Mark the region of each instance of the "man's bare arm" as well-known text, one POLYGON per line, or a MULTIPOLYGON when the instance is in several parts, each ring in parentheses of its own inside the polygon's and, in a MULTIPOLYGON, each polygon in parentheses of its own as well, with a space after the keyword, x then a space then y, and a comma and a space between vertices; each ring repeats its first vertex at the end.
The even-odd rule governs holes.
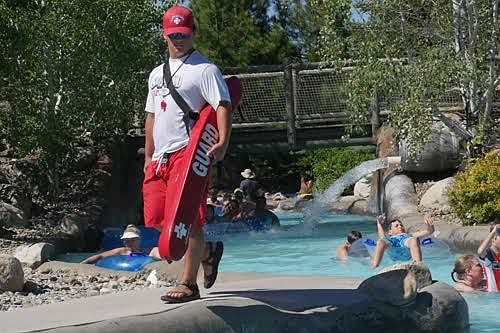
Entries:
POLYGON ((217 108, 216 112, 217 114, 217 123, 219 134, 219 140, 207 153, 208 156, 213 156, 216 161, 220 161, 224 158, 229 142, 231 132, 232 122, 232 107, 230 103, 226 101, 222 101, 217 108))
POLYGON ((143 171, 146 172, 147 167, 148 167, 151 162, 154 151, 153 130, 155 119, 155 114, 150 112, 148 112, 146 117, 145 124, 145 159, 143 171))

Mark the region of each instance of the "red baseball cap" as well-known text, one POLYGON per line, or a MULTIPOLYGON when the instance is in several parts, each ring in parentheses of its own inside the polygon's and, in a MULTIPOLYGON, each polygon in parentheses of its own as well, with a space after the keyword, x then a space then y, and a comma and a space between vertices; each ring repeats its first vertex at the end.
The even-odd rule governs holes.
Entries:
POLYGON ((175 5, 166 11, 163 17, 163 31, 164 35, 168 35, 174 33, 192 34, 194 30, 194 18, 191 10, 186 7, 178 5, 175 5))

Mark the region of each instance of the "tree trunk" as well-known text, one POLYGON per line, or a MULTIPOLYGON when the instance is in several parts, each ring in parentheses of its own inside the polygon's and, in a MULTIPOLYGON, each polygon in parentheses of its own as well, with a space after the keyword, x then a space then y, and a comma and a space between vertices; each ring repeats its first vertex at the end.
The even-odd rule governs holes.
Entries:
POLYGON ((60 99, 60 93, 56 93, 56 89, 54 83, 54 70, 52 60, 51 46, 49 42, 43 40, 44 67, 46 75, 46 86, 47 90, 45 107, 46 117, 45 126, 46 135, 49 136, 50 143, 47 150, 44 153, 47 159, 48 177, 49 186, 48 193, 51 199, 56 199, 60 193, 58 169, 58 158, 57 147, 53 145, 54 141, 53 137, 55 129, 55 122, 56 112, 60 99), (50 148, 51 144, 54 147, 50 148))

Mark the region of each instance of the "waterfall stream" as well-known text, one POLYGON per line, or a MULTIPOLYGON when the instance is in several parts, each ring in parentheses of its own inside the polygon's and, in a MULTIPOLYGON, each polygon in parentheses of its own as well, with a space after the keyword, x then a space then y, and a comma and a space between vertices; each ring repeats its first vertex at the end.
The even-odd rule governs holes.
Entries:
POLYGON ((320 214, 324 212, 329 204, 337 200, 348 186, 355 183, 365 176, 374 172, 380 169, 384 169, 393 166, 400 166, 401 157, 385 157, 364 162, 350 170, 346 172, 331 185, 324 193, 317 195, 304 210, 304 224, 312 226, 316 223, 319 218, 320 214))

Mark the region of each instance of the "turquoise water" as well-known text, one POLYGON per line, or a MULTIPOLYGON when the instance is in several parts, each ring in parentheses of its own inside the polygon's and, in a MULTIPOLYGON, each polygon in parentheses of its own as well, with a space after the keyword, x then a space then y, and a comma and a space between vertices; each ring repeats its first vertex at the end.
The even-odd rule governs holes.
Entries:
MULTIPOLYGON (((345 276, 354 276, 364 278, 374 275, 382 268, 393 263, 386 258, 382 262, 379 269, 374 270, 370 268, 369 262, 361 259, 344 262, 335 259, 335 249, 346 241, 346 236, 349 231, 356 230, 362 232, 364 238, 377 232, 374 218, 349 215, 323 215, 319 218, 320 223, 312 230, 304 226, 301 213, 278 213, 282 226, 280 230, 265 233, 233 234, 224 240, 225 250, 219 269, 228 272, 255 272, 279 274, 345 276)), ((468 303, 470 312, 471 333, 500 332, 500 293, 491 293, 476 295, 464 295, 468 303)), ((453 284, 450 274, 455 259, 464 253, 450 252, 446 246, 437 244, 433 247, 423 247, 423 259, 431 271, 433 279, 453 284)), ((65 261, 78 262, 92 254, 78 254, 74 253, 57 258, 65 261)))
MULTIPOLYGON (((220 271, 255 272, 281 274, 309 275, 350 276, 366 278, 375 274, 382 268, 393 263, 386 259, 382 261, 379 269, 374 270, 370 268, 369 262, 360 259, 343 262, 335 259, 335 251, 337 247, 345 243, 347 233, 352 230, 358 230, 365 236, 376 233, 376 225, 373 217, 363 217, 348 215, 322 215, 319 223, 312 231, 302 228, 302 214, 292 213, 278 213, 283 227, 282 230, 261 234, 233 235, 224 241, 225 249, 223 259, 220 265, 220 271)), ((471 327, 470 332, 476 333, 483 332, 500 332, 500 293, 476 295, 464 295, 469 305, 471 327)), ((423 246, 423 260, 430 269, 433 279, 453 284, 450 275, 455 259, 464 253, 451 252, 441 244, 432 248, 423 246)))

